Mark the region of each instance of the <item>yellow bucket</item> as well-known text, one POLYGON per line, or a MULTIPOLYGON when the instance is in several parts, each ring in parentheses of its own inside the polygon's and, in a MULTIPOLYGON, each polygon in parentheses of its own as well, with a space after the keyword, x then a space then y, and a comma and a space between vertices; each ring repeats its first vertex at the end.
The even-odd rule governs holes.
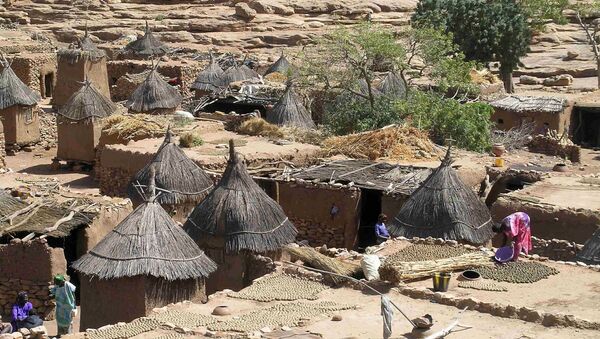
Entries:
POLYGON ((494 167, 504 167, 504 159, 502 158, 497 157, 496 159, 495 157, 494 163, 494 167))

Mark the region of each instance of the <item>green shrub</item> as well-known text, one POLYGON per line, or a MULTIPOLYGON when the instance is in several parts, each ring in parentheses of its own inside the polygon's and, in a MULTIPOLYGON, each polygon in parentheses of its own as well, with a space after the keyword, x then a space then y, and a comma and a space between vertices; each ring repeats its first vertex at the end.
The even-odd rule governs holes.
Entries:
POLYGON ((369 101, 354 95, 348 93, 338 96, 337 99, 325 105, 324 117, 323 118, 326 131, 336 135, 342 135, 376 129, 395 123, 401 123, 401 117, 392 99, 381 96, 375 98, 373 109, 372 110, 369 101))
POLYGON ((181 135, 179 139, 179 143, 180 147, 187 148, 191 148, 203 145, 204 141, 203 140, 197 133, 193 132, 186 132, 181 135))

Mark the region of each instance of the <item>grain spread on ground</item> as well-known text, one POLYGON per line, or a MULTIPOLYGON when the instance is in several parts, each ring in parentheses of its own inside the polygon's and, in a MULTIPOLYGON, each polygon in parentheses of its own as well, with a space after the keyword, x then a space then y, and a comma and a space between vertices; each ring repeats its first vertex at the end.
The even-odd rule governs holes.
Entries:
POLYGON ((248 332, 258 330, 265 327, 273 328, 283 326, 299 326, 302 321, 311 319, 320 316, 330 316, 335 312, 343 310, 354 309, 356 306, 340 304, 329 301, 323 301, 321 302, 297 302, 277 304, 271 307, 247 313, 233 319, 208 325, 208 329, 214 331, 248 332))
POLYGON ((112 326, 108 328, 100 330, 87 332, 87 337, 90 339, 112 339, 129 338, 147 332, 151 331, 157 328, 161 325, 160 321, 156 319, 146 318, 139 318, 126 324, 112 326))
POLYGON ((178 333, 169 333, 171 334, 167 334, 156 337, 153 339, 174 339, 186 337, 185 335, 178 333))
POLYGON ((477 271, 485 279, 491 279, 496 281, 514 283, 533 283, 559 273, 557 269, 536 262, 518 261, 504 264, 487 267, 480 267, 473 270, 477 271))
POLYGON ((509 290, 506 287, 493 281, 485 280, 478 280, 476 281, 461 281, 458 283, 458 287, 463 288, 473 289, 480 290, 498 292, 505 292, 509 290))
POLYGON ((386 263, 411 262, 425 261, 443 259, 457 257, 467 253, 474 252, 461 247, 454 247, 437 245, 421 244, 413 244, 393 254, 386 259, 386 263))
POLYGON ((196 313, 174 310, 168 310, 168 311, 155 314, 150 317, 156 320, 163 324, 169 323, 182 328, 192 328, 200 326, 205 326, 209 324, 215 323, 217 321, 214 317, 206 315, 196 313))
POLYGON ((313 281, 284 274, 277 274, 263 278, 255 282, 250 286, 238 292, 229 293, 229 297, 265 302, 276 301, 293 301, 303 299, 316 300, 319 293, 328 288, 327 286, 319 282, 313 281))

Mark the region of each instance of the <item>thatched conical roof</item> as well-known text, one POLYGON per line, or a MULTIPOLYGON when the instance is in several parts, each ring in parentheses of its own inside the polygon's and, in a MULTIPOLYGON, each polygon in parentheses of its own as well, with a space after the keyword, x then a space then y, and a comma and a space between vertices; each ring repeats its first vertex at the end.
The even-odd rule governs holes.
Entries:
POLYGON ((291 83, 288 83, 286 90, 280 99, 272 109, 267 112, 266 119, 268 122, 282 126, 288 126, 309 129, 313 129, 316 127, 314 121, 312 120, 311 115, 306 109, 296 94, 291 83))
POLYGON ((176 145, 172 139, 172 133, 168 129, 164 141, 151 161, 138 172, 132 180, 128 188, 128 194, 130 198, 135 201, 141 198, 135 185, 148 185, 153 171, 156 185, 156 186, 169 192, 164 192, 156 198, 158 203, 171 205, 189 202, 198 202, 208 194, 213 185, 211 178, 176 145))
POLYGON ((235 64, 226 70, 225 70, 221 77, 220 76, 219 85, 222 87, 228 87, 231 83, 241 81, 260 78, 259 74, 245 65, 240 65, 235 64))
POLYGON ((583 249, 577 254, 577 260, 588 264, 595 265, 600 264, 600 229, 595 231, 590 239, 588 239, 584 245, 583 249))
POLYGON ((219 88, 221 82, 220 80, 224 72, 219 65, 214 59, 211 53, 210 58, 210 62, 208 66, 198 75, 191 87, 193 89, 203 91, 213 91, 219 88))
POLYGON ((86 24, 84 37, 80 40, 77 41, 74 45, 67 49, 62 49, 57 52, 59 60, 66 60, 70 63, 74 63, 81 59, 89 59, 95 62, 101 59, 106 57, 105 51, 99 49, 89 36, 88 30, 86 24))
POLYGON ((406 85, 404 81, 394 72, 390 71, 383 80, 378 87, 378 90, 383 94, 387 96, 398 98, 404 97, 406 94, 406 85))
POLYGON ((235 152, 233 142, 230 140, 230 156, 226 169, 220 182, 202 202, 195 208, 183 227, 189 235, 198 242, 208 236, 224 237, 225 243, 225 250, 230 253, 237 253, 244 250, 261 253, 278 249, 284 245, 293 242, 297 233, 296 229, 286 216, 281 207, 258 186, 247 171, 246 166, 240 155, 235 152))
POLYGON ((59 115, 72 120, 79 121, 91 118, 104 118, 110 116, 117 110, 117 106, 108 98, 107 98, 95 88, 89 80, 86 80, 78 91, 73 94, 65 104, 58 112, 59 115))
POLYGON ((37 102, 41 100, 41 96, 36 92, 32 90, 19 79, 12 69, 10 65, 4 57, 2 57, 1 64, 3 68, 0 74, 0 109, 4 109, 15 105, 28 106, 32 106, 37 104, 37 102))
POLYGON ((161 56, 169 52, 169 48, 157 38, 153 34, 149 27, 148 22, 146 22, 146 27, 144 36, 141 37, 125 46, 124 50, 135 55, 146 57, 153 56, 161 56))
POLYGON ((483 244, 492 238, 493 232, 491 228, 493 224, 489 210, 471 189, 465 185, 451 166, 450 149, 442 163, 423 183, 411 196, 407 202, 403 205, 398 214, 392 219, 388 228, 391 234, 395 236, 403 236, 408 238, 417 237, 433 237, 467 242, 473 244, 483 244))
POLYGON ((264 74, 265 76, 272 73, 276 72, 280 73, 286 76, 289 69, 290 71, 291 65, 282 52, 281 55, 278 60, 269 67, 264 74))
POLYGON ((147 78, 135 89, 125 106, 135 112, 150 112, 156 109, 164 109, 175 108, 184 100, 178 90, 166 82, 160 75, 157 70, 156 65, 148 74, 147 78))
POLYGON ((71 266, 80 273, 102 279, 114 279, 138 276, 151 276, 171 281, 178 280, 204 278, 216 270, 216 265, 185 232, 182 228, 175 223, 168 214, 156 201, 142 203, 114 229, 107 235, 88 253, 83 256, 71 266))

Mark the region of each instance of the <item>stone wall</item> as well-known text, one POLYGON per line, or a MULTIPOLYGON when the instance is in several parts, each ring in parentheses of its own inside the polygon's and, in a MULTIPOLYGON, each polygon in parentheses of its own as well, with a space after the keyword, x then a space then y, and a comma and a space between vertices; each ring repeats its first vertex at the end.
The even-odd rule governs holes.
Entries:
POLYGON ((56 53, 52 52, 53 53, 25 53, 14 56, 6 56, 12 63, 11 67, 20 80, 33 90, 41 94, 44 99, 45 97, 44 85, 45 81, 44 76, 47 74, 53 74, 52 81, 53 88, 56 80, 57 60, 56 53))
POLYGON ((569 261, 574 261, 577 253, 583 248, 583 245, 565 240, 552 239, 550 240, 541 239, 536 237, 532 237, 533 250, 529 254, 536 254, 543 257, 546 257, 552 260, 569 261))
POLYGON ((19 291, 25 291, 29 293, 29 298, 37 312, 48 319, 53 316, 54 304, 49 295, 49 287, 55 274, 66 272, 67 263, 62 249, 49 247, 45 239, 23 242, 19 239, 13 239, 10 244, 0 246, 0 309, 5 315, 9 313, 19 291))
POLYGON ((581 157, 580 154, 581 150, 579 146, 575 145, 565 145, 560 143, 557 139, 543 135, 536 135, 533 139, 528 145, 529 151, 554 156, 558 156, 562 158, 570 160, 572 162, 580 162, 581 157))

